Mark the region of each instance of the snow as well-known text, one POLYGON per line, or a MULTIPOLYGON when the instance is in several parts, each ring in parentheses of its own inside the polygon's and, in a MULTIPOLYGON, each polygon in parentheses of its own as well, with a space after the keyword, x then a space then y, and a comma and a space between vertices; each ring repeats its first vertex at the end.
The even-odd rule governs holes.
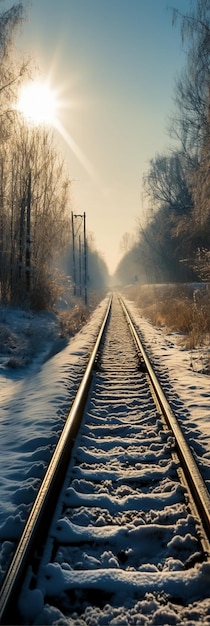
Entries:
POLYGON ((155 328, 137 312, 134 304, 127 302, 130 309, 134 316, 136 324, 140 329, 143 342, 147 349, 154 367, 163 388, 173 410, 193 451, 199 467, 210 491, 210 378, 208 374, 201 373, 202 369, 203 357, 201 349, 187 350, 182 347, 181 338, 178 333, 165 333, 163 328, 155 328))
POLYGON ((5 561, 5 551, 8 556, 12 547, 8 542, 13 542, 19 537, 50 458, 64 424, 65 419, 87 362, 94 338, 105 308, 105 302, 97 311, 96 315, 78 335, 71 339, 68 346, 51 358, 47 358, 58 348, 58 329, 54 315, 45 314, 34 316, 9 308, 2 311, 1 318, 3 329, 1 335, 7 336, 7 343, 4 342, 0 360, 1 364, 0 385, 0 431, 1 449, 0 464, 1 486, 0 529, 0 542, 3 542, 0 552, 0 574, 4 573, 5 561), (10 367, 11 350, 16 353, 11 357, 20 365, 10 367), (28 365, 22 366, 23 346, 24 348, 24 361, 28 365), (7 540, 6 551, 4 544, 7 540))
MULTIPOLYGON (((28 618, 36 624, 59 624, 71 626, 123 626, 180 624, 210 624, 210 563, 205 563, 188 570, 184 569, 180 554, 191 549, 194 538, 184 532, 186 520, 180 521, 180 510, 175 509, 173 523, 176 528, 175 537, 170 526, 164 526, 164 517, 176 501, 177 491, 183 489, 175 483, 173 489, 167 490, 167 463, 162 463, 161 452, 157 469, 159 444, 153 444, 145 456, 144 447, 133 446, 136 434, 135 421, 132 417, 133 402, 131 393, 130 404, 131 419, 129 425, 122 422, 123 408, 120 402, 116 402, 113 434, 100 413, 98 417, 98 440, 86 435, 86 448, 80 448, 81 460, 84 464, 94 458, 93 478, 97 475, 99 486, 96 492, 93 481, 91 499, 95 527, 93 532, 89 517, 84 529, 85 508, 90 498, 90 483, 86 494, 86 483, 81 469, 77 471, 77 476, 66 493, 66 505, 69 501, 80 508, 73 519, 61 519, 56 531, 63 541, 78 541, 78 535, 87 540, 94 537, 104 545, 103 557, 97 569, 97 554, 85 554, 86 565, 85 580, 83 571, 72 571, 68 561, 68 548, 62 550, 59 563, 49 564, 39 589, 29 590, 26 585, 20 598, 20 604, 28 618), (61 590, 74 588, 78 584, 87 586, 87 575, 90 588, 115 590, 122 604, 122 608, 112 607, 107 603, 103 609, 87 606, 83 616, 74 615, 67 620, 58 609, 44 603, 44 592, 51 596, 61 590), (132 474, 130 469, 124 481, 119 480, 118 461, 129 458, 129 453, 135 461, 135 477, 156 473, 164 482, 164 489, 151 498, 143 493, 136 496, 132 489, 132 474), (138 546, 144 546, 144 561, 137 572, 129 571, 129 583, 112 552, 106 550, 106 535, 103 527, 104 519, 109 537, 125 554, 128 534, 132 549, 138 557, 138 546), (166 558, 165 569, 160 573, 153 557, 160 532, 164 543, 173 548, 174 558, 166 558), (107 481, 118 479, 118 487, 112 497, 100 485, 100 437, 105 436, 104 474, 107 481), (129 584, 133 607, 124 608, 124 586, 129 584), (181 606, 167 600, 167 595, 185 598, 187 605, 181 606), (131 523, 128 512, 138 507, 141 502, 141 511, 131 523), (109 525, 109 519, 119 510, 118 526, 109 525), (153 521, 151 528, 144 525, 147 514, 153 521), (116 449, 109 454, 114 436, 116 449), (162 503, 162 520, 159 511, 160 499, 162 503), (142 469, 141 454, 145 461, 142 469), (121 439, 122 431, 127 438, 121 439), (101 518, 97 517, 99 506, 101 518)), ((20 533, 61 430, 93 345, 94 338, 107 305, 106 297, 80 332, 65 345, 60 339, 56 316, 49 314, 34 315, 2 306, 0 313, 0 413, 1 456, 0 461, 1 482, 0 537, 0 565, 2 577, 10 556, 11 550, 20 533)), ((140 315, 132 302, 128 304, 140 329, 145 345, 149 345, 150 355, 162 385, 195 454, 207 483, 210 489, 210 427, 209 376, 198 371, 197 362, 201 359, 200 352, 183 350, 177 334, 165 334, 163 329, 155 328, 140 315)), ((172 444, 171 439, 162 432, 166 447, 172 444)), ((147 443, 148 415, 145 419, 145 447, 147 443)))

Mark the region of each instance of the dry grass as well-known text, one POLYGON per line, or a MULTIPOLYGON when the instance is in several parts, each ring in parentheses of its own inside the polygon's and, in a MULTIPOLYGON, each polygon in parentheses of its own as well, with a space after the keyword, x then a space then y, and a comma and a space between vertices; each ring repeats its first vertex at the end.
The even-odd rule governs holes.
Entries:
POLYGON ((88 293, 88 302, 87 307, 80 298, 72 298, 71 303, 71 307, 67 308, 64 310, 58 310, 57 313, 59 319, 60 327, 60 333, 61 337, 70 337, 76 334, 82 327, 87 321, 92 311, 97 307, 99 303, 105 296, 105 292, 101 291, 92 291, 88 293))
POLYGON ((210 290, 207 285, 199 285, 201 286, 185 285, 159 285, 129 286, 124 289, 124 293, 127 298, 135 302, 142 315, 148 319, 156 326, 164 328, 168 331, 180 333, 182 343, 186 348, 191 349, 209 344, 210 332, 210 290))
POLYGON ((88 310, 82 302, 78 301, 72 309, 63 310, 59 311, 58 315, 60 323, 60 336, 65 337, 69 336, 70 337, 76 334, 86 322, 88 318, 89 314, 88 310))

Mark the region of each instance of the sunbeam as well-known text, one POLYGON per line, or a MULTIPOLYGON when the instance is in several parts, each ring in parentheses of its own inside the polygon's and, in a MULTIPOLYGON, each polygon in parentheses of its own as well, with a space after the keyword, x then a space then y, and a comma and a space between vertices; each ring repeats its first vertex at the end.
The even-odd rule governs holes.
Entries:
POLYGON ((97 174, 93 166, 89 160, 85 155, 73 138, 70 134, 65 128, 58 118, 56 118, 55 121, 54 125, 55 127, 71 150, 85 170, 95 182, 99 183, 98 179, 97 174))

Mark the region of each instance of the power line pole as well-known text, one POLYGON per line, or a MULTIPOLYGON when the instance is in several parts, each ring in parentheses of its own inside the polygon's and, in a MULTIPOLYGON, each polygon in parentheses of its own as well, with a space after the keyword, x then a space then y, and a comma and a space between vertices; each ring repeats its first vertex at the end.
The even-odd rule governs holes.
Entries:
POLYGON ((86 225, 86 216, 85 212, 82 214, 74 214, 71 211, 72 235, 73 264, 73 273, 74 291, 74 295, 78 294, 77 293, 77 288, 76 251, 78 256, 78 265, 79 287, 79 291, 80 297, 82 294, 82 288, 84 285, 84 301, 87 306, 87 248, 86 225), (80 218, 79 224, 77 229, 75 229, 75 219, 80 218), (81 226, 83 222, 83 242, 81 240, 81 226), (83 255, 82 252, 82 243, 83 243, 83 255))
POLYGON ((81 235, 79 235, 79 292, 80 298, 82 295, 82 257, 81 240, 81 235))
POLYGON ((72 210, 71 215, 72 233, 72 242, 73 260, 73 282, 74 294, 76 297, 76 267, 75 248, 75 241, 74 222, 74 215, 72 210))
POLYGON ((83 221, 84 225, 84 297, 85 305, 87 305, 87 248, 86 229, 86 215, 84 211, 83 221))
POLYGON ((28 294, 30 293, 31 273, 31 242, 30 238, 31 220, 31 172, 29 172, 28 184, 27 193, 27 200, 26 207, 27 211, 26 222, 26 262, 25 266, 26 280, 26 290, 28 294))

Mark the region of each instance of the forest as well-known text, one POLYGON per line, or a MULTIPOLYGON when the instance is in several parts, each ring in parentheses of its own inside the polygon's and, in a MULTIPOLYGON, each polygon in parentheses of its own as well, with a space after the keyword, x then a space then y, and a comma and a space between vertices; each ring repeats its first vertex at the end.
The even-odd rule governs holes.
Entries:
POLYGON ((145 216, 144 223, 139 219, 135 242, 129 235, 125 239, 124 255, 117 268, 116 280, 124 284, 147 283, 180 283, 192 281, 209 281, 210 275, 210 153, 210 0, 197 0, 189 12, 183 15, 175 8, 172 13, 172 27, 180 27, 180 35, 185 48, 186 61, 183 71, 176 81, 174 91, 174 110, 170 120, 169 135, 170 144, 167 152, 154 155, 144 176, 143 185, 144 190, 145 216))
MULTIPOLYGON (((33 125, 28 123, 15 106, 20 88, 26 79, 33 78, 31 66, 31 62, 18 62, 13 46, 15 32, 21 25, 25 18, 24 3, 20 2, 0 14, 0 55, 1 59, 0 80, 0 132, 1 136, 0 149, 0 284, 1 300, 8 303, 14 303, 29 306, 36 310, 49 308, 65 294, 67 301, 72 294, 83 297, 84 293, 84 279, 79 280, 79 263, 83 261, 83 248, 85 243, 88 250, 88 261, 87 278, 89 289, 102 288, 107 280, 108 273, 105 263, 96 249, 92 235, 87 232, 85 240, 75 237, 74 248, 74 269, 77 269, 76 284, 73 284, 71 180, 61 156, 58 152, 53 131, 44 125, 33 125)), ((81 276, 85 273, 82 267, 81 276)))

